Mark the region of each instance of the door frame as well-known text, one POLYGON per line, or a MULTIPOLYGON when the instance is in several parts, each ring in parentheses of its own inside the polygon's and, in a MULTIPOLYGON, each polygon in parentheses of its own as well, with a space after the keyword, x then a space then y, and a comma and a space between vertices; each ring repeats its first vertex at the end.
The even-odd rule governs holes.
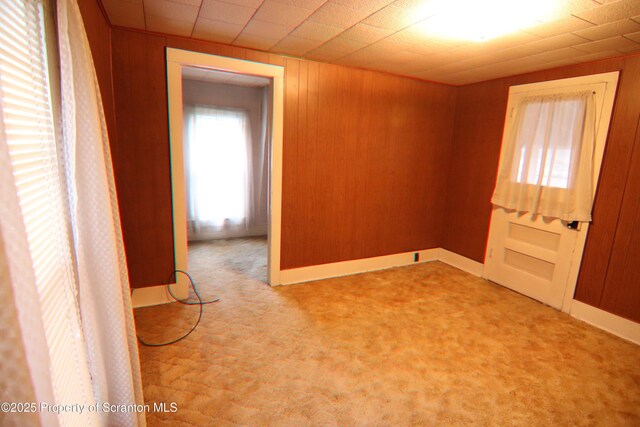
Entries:
MULTIPOLYGON (((610 126, 619 77, 619 71, 604 73, 511 86, 509 90, 502 141, 503 145, 510 134, 513 121, 511 116, 514 108, 514 99, 525 93, 538 94, 567 87, 574 87, 584 85, 605 84, 603 97, 602 108, 598 113, 598 127, 596 137, 596 146, 594 156, 596 161, 594 165, 593 184, 594 198, 596 192, 610 126), (606 122, 606 126, 601 125, 606 122)), ((579 230, 571 257, 568 276, 561 307, 561 312, 570 313, 572 303, 590 223, 584 222, 579 230)), ((492 244, 491 223, 496 209, 503 209, 493 206, 484 263, 486 266, 492 244)), ((487 270, 485 266, 483 277, 487 279, 487 270)))
MULTIPOLYGON (((280 284, 280 274, 282 174, 283 126, 284 98, 284 68, 279 66, 172 48, 166 48, 166 56, 168 99, 173 211, 174 253, 175 269, 188 271, 187 248, 186 191, 184 166, 183 121, 182 69, 186 66, 271 78, 271 107, 272 111, 270 131, 269 164, 268 240, 267 269, 267 281, 271 286, 280 284)), ((186 276, 178 274, 177 283, 180 287, 187 286, 186 276)))

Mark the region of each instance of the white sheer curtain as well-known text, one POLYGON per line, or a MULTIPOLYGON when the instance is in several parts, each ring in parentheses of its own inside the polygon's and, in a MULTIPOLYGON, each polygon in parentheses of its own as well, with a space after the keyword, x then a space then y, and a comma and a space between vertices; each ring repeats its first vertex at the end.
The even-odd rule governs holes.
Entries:
POLYGON ((132 426, 145 424, 145 413, 89 411, 88 406, 97 404, 134 405, 143 403, 137 349, 109 149, 100 97, 86 36, 76 0, 57 0, 57 9, 58 39, 52 41, 59 46, 62 119, 62 138, 56 137, 49 85, 43 9, 44 0, 3 0, 0 4, 0 198, 0 295, 7 306, 2 312, 1 347, 11 346, 3 360, 0 383, 2 401, 20 403, 34 402, 38 405, 35 413, 0 414, 0 425, 113 425, 132 426), (77 404, 76 409, 58 412, 41 408, 40 404, 77 404))
POLYGON ((254 173, 254 162, 263 163, 263 157, 266 153, 256 151, 252 139, 251 126, 247 110, 197 105, 185 105, 185 163, 187 194, 187 214, 189 238, 194 239, 243 236, 259 222, 256 213, 260 208, 259 203, 264 195, 262 189, 266 184, 259 169, 254 173))
POLYGON ((508 138, 503 147, 500 162, 496 186, 492 199, 493 204, 512 210, 561 219, 567 221, 590 221, 593 201, 593 159, 596 129, 595 94, 589 90, 584 92, 528 97, 523 98, 517 107, 515 120, 508 138))
MULTIPOLYGON (((130 296, 130 292, 109 144, 101 98, 87 37, 76 0, 57 0, 58 10, 57 16, 61 72, 63 152, 70 207, 71 222, 78 278, 79 305, 83 330, 87 345, 88 360, 95 398, 98 405, 106 402, 117 405, 143 404, 138 351, 130 296)), ((99 414, 102 425, 145 425, 145 413, 119 411, 99 414)))

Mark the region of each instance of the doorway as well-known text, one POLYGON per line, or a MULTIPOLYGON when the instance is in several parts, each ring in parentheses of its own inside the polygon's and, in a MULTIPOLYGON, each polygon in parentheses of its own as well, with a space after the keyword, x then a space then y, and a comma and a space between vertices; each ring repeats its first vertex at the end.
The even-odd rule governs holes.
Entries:
MULTIPOLYGON (((239 246, 243 246, 266 235, 266 242, 257 242, 266 248, 267 282, 272 285, 279 285, 280 261, 280 229, 282 149, 283 73, 282 67, 168 48, 167 61, 173 202, 174 248, 176 269, 188 271, 188 246, 200 241, 224 241, 222 239, 244 239, 239 246), (211 145, 212 139, 220 142, 211 145)), ((188 284, 181 274, 177 279, 178 290, 186 291, 188 284)), ((229 240, 224 240, 226 249, 230 249, 229 240)), ((221 248, 213 248, 214 253, 221 248)))
MULTIPOLYGON (((529 193, 540 199, 542 193, 550 196, 547 209, 558 209, 564 194, 576 189, 571 169, 585 151, 589 152, 588 163, 592 165, 590 173, 581 175, 591 198, 595 195, 617 84, 618 72, 595 75, 510 87, 502 146, 500 179, 511 181, 506 185, 508 196, 525 206, 529 193), (570 134, 574 128, 584 135, 588 128, 588 123, 593 123, 592 149, 572 148, 570 134), (573 99, 581 94, 593 102, 593 122, 580 113, 573 99), (502 169, 504 160, 511 163, 506 169, 502 169), (512 132, 517 125, 518 137, 512 132)), ((568 221, 555 216, 535 214, 525 210, 509 209, 494 204, 491 220, 485 263, 485 278, 565 312, 570 310, 589 225, 588 220, 568 221)), ((572 194, 565 200, 576 200, 579 196, 572 194)))
POLYGON ((226 283, 225 277, 234 271, 241 276, 250 276, 263 282, 267 281, 266 272, 268 221, 269 135, 271 84, 270 78, 185 66, 182 70, 183 104, 183 137, 185 181, 186 186, 188 259, 192 271, 205 269, 216 270, 217 281, 226 283), (222 261, 213 266, 214 259, 222 261))

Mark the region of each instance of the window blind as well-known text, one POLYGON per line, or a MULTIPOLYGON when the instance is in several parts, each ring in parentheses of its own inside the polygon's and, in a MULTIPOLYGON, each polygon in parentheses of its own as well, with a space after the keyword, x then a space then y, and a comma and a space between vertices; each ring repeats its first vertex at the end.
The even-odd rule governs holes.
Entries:
MULTIPOLYGON (((65 200, 57 154, 49 87, 44 31, 44 16, 42 2, 35 0, 3 0, 0 4, 0 117, 4 138, 8 148, 19 201, 41 305, 41 313, 32 314, 42 316, 50 354, 52 382, 56 402, 38 402, 50 404, 92 404, 93 397, 76 300, 74 265, 68 231, 65 200)), ((70 412, 62 412, 59 421, 64 425, 87 425, 86 415, 70 412)))

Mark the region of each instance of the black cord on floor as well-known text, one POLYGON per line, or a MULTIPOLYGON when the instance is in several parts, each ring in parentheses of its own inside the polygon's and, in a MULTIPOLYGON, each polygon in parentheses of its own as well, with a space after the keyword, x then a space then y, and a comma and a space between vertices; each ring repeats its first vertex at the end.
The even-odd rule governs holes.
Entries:
POLYGON ((197 321, 187 333, 173 340, 162 343, 150 343, 143 340, 137 335, 137 338, 141 344, 151 347, 158 347, 170 345, 179 342, 187 337, 196 329, 200 322, 203 314, 203 305, 210 304, 219 301, 219 298, 207 301, 203 301, 197 289, 194 281, 190 274, 182 270, 176 270, 172 272, 167 281, 167 289, 172 298, 177 302, 186 305, 199 305, 199 313, 197 321), (180 299, 176 297, 171 288, 170 283, 175 276, 177 283, 177 272, 186 275, 189 281, 191 287, 198 301, 187 301, 187 299, 180 299))

